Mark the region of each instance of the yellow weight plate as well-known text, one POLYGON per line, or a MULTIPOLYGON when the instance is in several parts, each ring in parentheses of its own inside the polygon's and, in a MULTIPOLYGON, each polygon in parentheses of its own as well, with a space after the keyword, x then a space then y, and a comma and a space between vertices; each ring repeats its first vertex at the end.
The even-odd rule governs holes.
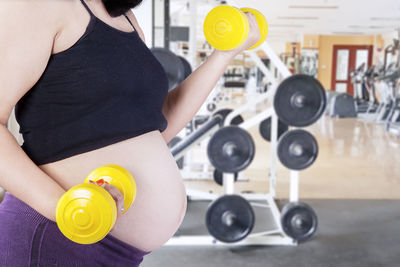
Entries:
POLYGON ((255 44, 255 45, 248 49, 249 50, 256 48, 262 44, 266 39, 268 35, 268 23, 265 17, 262 13, 257 10, 250 8, 241 8, 243 9, 239 9, 244 12, 248 12, 254 14, 257 20, 258 25, 260 30, 261 37, 260 41, 255 44))
POLYGON ((134 179, 130 173, 124 168, 118 165, 110 164, 98 168, 88 175, 84 182, 85 183, 89 183, 89 180, 96 181, 103 178, 105 182, 106 180, 110 184, 114 186, 123 194, 124 198, 124 203, 125 209, 123 213, 127 211, 132 204, 136 197, 137 190, 136 183, 134 179))
POLYGON ((221 5, 211 10, 208 14, 205 20, 204 25, 204 32, 206 39, 210 44, 213 47, 219 50, 231 50, 239 46, 244 43, 247 38, 249 30, 249 24, 247 18, 244 13, 237 8, 225 5, 221 5))
POLYGON ((57 224, 61 232, 68 238, 76 243, 85 244, 92 244, 101 240, 107 235, 114 225, 117 217, 117 208, 114 200, 110 194, 105 189, 93 184, 82 184, 73 187, 62 196, 58 202, 56 210, 56 218, 57 224))

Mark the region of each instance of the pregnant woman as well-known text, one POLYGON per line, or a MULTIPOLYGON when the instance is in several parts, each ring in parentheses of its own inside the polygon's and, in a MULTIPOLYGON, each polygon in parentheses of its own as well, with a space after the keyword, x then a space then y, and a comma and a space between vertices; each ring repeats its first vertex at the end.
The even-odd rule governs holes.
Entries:
MULTIPOLYGON (((214 51, 208 60, 174 90, 168 93, 168 82, 165 72, 145 44, 143 34, 131 9, 143 2, 130 0, 44 0, 38 1, 21 0, 17 1, 0 1, 0 185, 8 191, 0 207, 0 266, 138 266, 145 255, 163 245, 176 231, 183 219, 186 208, 186 198, 184 186, 178 168, 166 144, 194 117, 231 60, 239 53, 256 43, 260 38, 257 22, 253 15, 247 14, 251 29, 247 41, 239 48, 229 51, 214 51), (56 205, 61 196, 74 185, 81 184, 88 173, 105 164, 116 164, 124 167, 133 175, 137 184, 137 197, 132 207, 123 215, 119 214, 114 228, 106 238, 92 245, 83 245, 72 242, 62 235, 55 222, 56 205), (20 147, 6 126, 14 105, 25 143, 20 147)), ((115 188, 109 185, 105 188, 113 195, 119 207, 122 201, 115 188)))

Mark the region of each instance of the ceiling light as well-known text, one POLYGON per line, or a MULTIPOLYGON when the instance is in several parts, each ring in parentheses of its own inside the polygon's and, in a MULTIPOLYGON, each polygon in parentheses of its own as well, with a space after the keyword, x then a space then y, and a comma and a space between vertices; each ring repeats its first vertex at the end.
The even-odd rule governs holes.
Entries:
POLYGON ((289 8, 296 9, 337 9, 340 7, 338 6, 323 6, 307 5, 290 5, 289 8))
POLYGON ((278 19, 283 19, 298 20, 317 20, 320 18, 316 17, 309 17, 303 16, 305 17, 288 16, 280 16, 282 17, 278 17, 278 19))
POLYGON ((282 24, 270 24, 270 27, 289 27, 298 28, 302 28, 305 26, 303 25, 298 25, 282 24))
POLYGON ((361 28, 368 28, 366 26, 356 25, 350 25, 347 27, 352 28, 358 29, 361 28))
POLYGON ((376 21, 400 21, 400 17, 372 17, 369 19, 376 21))
POLYGON ((361 32, 332 32, 332 34, 337 35, 362 35, 365 33, 361 32))
POLYGON ((347 27, 355 29, 377 29, 392 28, 391 26, 375 25, 368 26, 354 25, 350 25, 347 27))

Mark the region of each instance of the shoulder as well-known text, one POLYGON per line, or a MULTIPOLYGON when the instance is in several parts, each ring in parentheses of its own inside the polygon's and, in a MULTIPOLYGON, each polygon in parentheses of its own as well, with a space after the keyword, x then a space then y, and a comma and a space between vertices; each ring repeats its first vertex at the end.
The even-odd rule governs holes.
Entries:
POLYGON ((137 30, 139 35, 143 41, 144 43, 145 41, 145 37, 143 32, 132 10, 129 10, 126 14, 131 21, 134 25, 136 29, 137 30))
POLYGON ((22 0, 17 1, 0 1, 0 24, 5 28, 9 27, 16 32, 21 33, 21 30, 29 31, 36 30, 41 32, 45 31, 55 35, 62 26, 62 21, 61 17, 63 13, 62 10, 67 7, 69 1, 40 0, 42 1, 22 0))
POLYGON ((5 125, 13 108, 19 99, 28 92, 39 79, 44 71, 50 56, 54 42, 55 36, 57 35, 60 24, 56 16, 61 9, 58 2, 68 2, 66 1, 42 0, 0 0, 0 96, 0 123, 5 125))

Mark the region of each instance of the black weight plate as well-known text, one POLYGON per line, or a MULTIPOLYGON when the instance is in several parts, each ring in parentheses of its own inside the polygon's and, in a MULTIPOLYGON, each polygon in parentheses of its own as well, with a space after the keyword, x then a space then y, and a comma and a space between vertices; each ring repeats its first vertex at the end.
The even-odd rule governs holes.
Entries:
POLYGON ((318 144, 316 140, 313 135, 304 130, 298 129, 296 130, 289 131, 282 135, 278 142, 277 154, 282 164, 288 168, 294 170, 301 170, 305 169, 310 166, 314 163, 318 155, 318 144))
POLYGON ((206 227, 211 235, 218 240, 227 243, 232 243, 240 241, 247 237, 253 229, 255 222, 255 214, 249 202, 241 196, 235 195, 225 195, 212 202, 208 208, 206 215, 206 227))
MULTIPOLYGON (((213 173, 213 177, 215 182, 219 185, 222 186, 223 184, 223 173, 216 169, 215 169, 213 173)), ((238 179, 238 173, 236 173, 235 172, 234 177, 235 183, 238 179)))
MULTIPOLYGON (((177 136, 175 137, 168 143, 168 147, 171 149, 180 142, 182 141, 182 138, 181 138, 177 136)), ((184 157, 181 157, 180 159, 176 161, 177 164, 179 169, 183 169, 184 161, 184 157)))
MULTIPOLYGON (((271 139, 271 118, 268 118, 266 119, 260 123, 259 127, 259 131, 264 140, 268 141, 268 143, 271 139)), ((278 120, 278 138, 289 129, 288 125, 287 125, 280 120, 278 120)))
POLYGON ((209 112, 213 112, 217 107, 215 103, 211 102, 213 103, 210 103, 207 105, 207 109, 209 112))
POLYGON ((236 126, 229 126, 220 129, 213 135, 208 144, 207 151, 209 160, 214 167, 219 170, 226 173, 235 173, 244 170, 253 160, 255 152, 255 146, 252 137, 243 129, 236 126))
POLYGON ((185 79, 191 75, 192 73, 192 68, 190 64, 184 57, 180 56, 178 56, 182 62, 184 67, 184 79, 185 79))
POLYGON ((163 48, 152 48, 151 50, 153 54, 157 59, 160 63, 164 69, 167 75, 169 83, 169 91, 175 89, 185 78, 185 68, 183 63, 181 59, 176 55, 172 52, 167 49, 163 48))
MULTIPOLYGON (((219 110, 213 114, 213 116, 217 115, 221 115, 223 117, 223 121, 221 122, 221 126, 223 126, 225 122, 226 117, 234 110, 231 109, 221 109, 219 110)), ((237 115, 237 116, 233 118, 230 125, 240 125, 244 120, 242 116, 241 115, 237 115)))
POLYGON ((295 240, 299 242, 305 241, 311 238, 316 233, 318 226, 318 221, 317 216, 314 210, 308 205, 304 203, 296 202, 292 202, 285 205, 281 213, 281 222, 282 228, 287 235, 295 240))
POLYGON ((326 105, 326 94, 322 85, 314 78, 310 76, 302 74, 298 74, 290 77, 283 81, 278 87, 274 99, 274 108, 280 120, 289 126, 302 127, 309 126, 315 122, 323 115, 326 105))

